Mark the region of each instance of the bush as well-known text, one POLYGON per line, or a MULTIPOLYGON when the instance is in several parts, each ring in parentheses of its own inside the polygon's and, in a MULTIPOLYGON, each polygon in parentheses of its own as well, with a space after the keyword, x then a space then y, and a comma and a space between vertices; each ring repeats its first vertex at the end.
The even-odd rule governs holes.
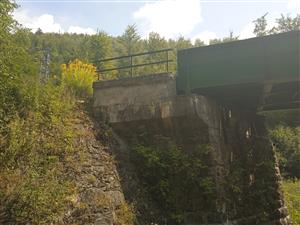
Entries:
POLYGON ((61 68, 62 72, 62 82, 66 84, 74 93, 75 91, 75 95, 79 97, 86 97, 91 95, 92 93, 92 84, 93 82, 96 78, 96 67, 95 67, 91 64, 85 63, 77 59, 67 65, 66 64, 62 64, 61 68))
POLYGON ((295 177, 300 179, 300 127, 293 128, 291 127, 287 127, 280 125, 270 131, 270 137, 274 144, 276 148, 276 152, 279 163, 280 168, 282 173, 284 177, 293 178, 295 177))
POLYGON ((160 208, 161 215, 167 219, 170 224, 182 224, 186 217, 186 212, 192 211, 196 209, 199 213, 199 218, 202 219, 208 216, 209 213, 215 210, 216 195, 215 184, 209 173, 210 151, 210 147, 206 146, 199 146, 198 149, 191 153, 187 153, 175 146, 171 146, 162 148, 152 146, 148 147, 142 145, 138 145, 133 150, 132 157, 139 177, 143 185, 144 189, 160 208))

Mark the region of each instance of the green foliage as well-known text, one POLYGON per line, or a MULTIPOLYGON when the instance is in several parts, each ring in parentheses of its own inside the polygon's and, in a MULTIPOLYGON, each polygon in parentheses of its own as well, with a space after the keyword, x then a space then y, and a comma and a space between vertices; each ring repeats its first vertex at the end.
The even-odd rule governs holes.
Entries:
POLYGON ((133 150, 132 159, 136 165, 136 169, 146 191, 161 209, 161 214, 166 217, 171 224, 181 224, 186 217, 186 212, 195 210, 199 210, 199 216, 200 220, 209 216, 209 213, 214 211, 216 198, 215 191, 215 186, 214 182, 209 174, 209 165, 208 167, 210 147, 206 146, 201 146, 195 151, 190 154, 184 152, 175 146, 170 146, 166 148, 148 147, 138 145, 133 150))
POLYGON ((203 42, 201 39, 197 38, 195 41, 194 46, 197 47, 205 46, 204 40, 203 42))
POLYGON ((295 177, 300 178, 300 127, 293 128, 291 127, 287 127, 280 125, 270 131, 270 136, 276 148, 277 157, 279 161, 280 168, 282 173, 285 177, 295 177))
POLYGON ((289 180, 283 182, 283 188, 285 197, 285 201, 288 208, 291 219, 292 225, 300 225, 300 181, 298 180, 293 181, 289 180))
MULTIPOLYGON (((88 50, 86 51, 88 55, 87 60, 88 60, 94 64, 99 70, 108 69, 116 66, 114 61, 109 61, 104 63, 99 62, 99 60, 102 60, 107 58, 111 58, 113 53, 113 48, 112 46, 113 38, 109 36, 104 32, 99 32, 95 35, 93 35, 87 40, 88 50)), ((102 74, 101 75, 102 79, 112 79, 116 78, 118 72, 114 71, 109 71, 102 74)))
POLYGON ((122 53, 126 55, 128 55, 133 54, 138 52, 139 48, 140 35, 139 35, 137 30, 136 25, 128 25, 125 30, 123 34, 119 39, 119 42, 121 46, 122 53))
POLYGON ((58 86, 50 81, 42 86, 35 74, 37 74, 38 62, 35 58, 39 54, 31 49, 31 34, 28 30, 22 29, 12 20, 11 13, 15 5, 5 0, 0 3, 0 83, 0 224, 49 224, 58 223, 68 204, 68 196, 74 193, 75 189, 66 174, 69 160, 77 151, 74 145, 73 140, 76 134, 70 121, 74 104, 73 98, 68 95, 63 86, 58 86))
POLYGON ((253 21, 254 25, 255 25, 254 34, 259 37, 264 36, 269 34, 273 34, 291 31, 298 30, 300 29, 300 15, 298 14, 293 18, 288 15, 284 16, 285 15, 281 14, 281 17, 276 19, 276 25, 270 29, 269 30, 267 24, 268 26, 267 18, 266 18, 268 14, 267 12, 266 14, 259 18, 253 21))
POLYGON ((278 33, 291 31, 295 30, 299 30, 300 28, 300 14, 299 14, 293 18, 288 15, 284 16, 285 15, 281 14, 281 17, 277 19, 276 18, 277 28, 276 26, 273 30, 274 34, 275 32, 278 33))
MULTIPOLYGON (((166 40, 157 33, 153 32, 151 32, 148 37, 144 44, 146 49, 144 50, 149 52, 159 50, 168 48, 168 44, 166 40)), ((143 68, 143 71, 140 72, 143 72, 145 74, 149 74, 157 72, 157 73, 166 71, 166 66, 163 64, 156 64, 158 65, 153 65, 143 68)), ((149 62, 153 62, 160 61, 163 59, 165 60, 166 58, 166 54, 164 51, 163 53, 159 53, 146 56, 145 61, 149 62)), ((173 56, 168 56, 171 57, 173 56)))
MULTIPOLYGON (((109 36, 104 32, 99 32, 95 35, 90 36, 87 41, 88 50, 85 52, 90 55, 88 55, 88 59, 92 62, 94 63, 94 65, 101 69, 107 68, 103 66, 105 65, 101 65, 98 61, 103 59, 106 58, 112 57, 112 38, 109 36)), ((105 66, 112 66, 106 64, 105 66)))
POLYGON ((255 24, 255 27, 253 32, 256 36, 261 37, 259 36, 264 36, 268 34, 267 27, 267 21, 266 17, 268 13, 265 14, 259 18, 252 22, 255 24))
POLYGON ((35 71, 36 66, 26 48, 28 43, 28 31, 20 29, 14 20, 12 19, 11 14, 16 5, 7 0, 5 0, 0 2, 0 133, 4 131, 7 124, 21 109, 23 107, 21 98, 20 90, 18 86, 22 79, 35 71))
POLYGON ((78 97, 86 97, 91 95, 92 93, 92 84, 96 78, 96 67, 95 67, 91 64, 85 63, 77 59, 72 62, 71 61, 68 65, 64 64, 61 66, 62 72, 62 82, 69 87, 69 90, 74 92, 74 94, 78 97))
POLYGON ((0 158, 0 221, 4 224, 46 224, 57 223, 68 204, 68 196, 74 193, 74 188, 66 173, 68 166, 66 159, 72 157, 76 152, 76 148, 73 141, 76 134, 70 121, 72 113, 73 102, 72 98, 68 96, 62 86, 56 86, 50 82, 44 85, 40 85, 37 81, 29 81, 23 86, 19 85, 23 99, 27 106, 23 113, 23 117, 17 116, 10 121, 6 128, 6 136, 0 135, 0 147, 1 151, 0 158))
MULTIPOLYGON (((188 48, 193 47, 193 46, 190 39, 186 39, 182 36, 180 36, 174 43, 173 41, 174 46, 172 47, 174 48, 178 50, 188 48)), ((170 43, 171 45, 172 46, 172 42, 170 43)))
POLYGON ((210 42, 208 43, 212 44, 216 44, 229 42, 238 40, 239 37, 238 36, 234 36, 233 31, 230 31, 229 36, 227 37, 222 38, 224 39, 214 39, 210 40, 210 42))
MULTIPOLYGON (((129 55, 137 53, 143 51, 142 48, 142 44, 140 36, 137 29, 136 25, 128 25, 122 35, 116 38, 115 43, 115 49, 114 49, 119 56, 129 55)), ((117 67, 127 66, 130 65, 130 58, 126 58, 124 59, 118 60, 117 65, 117 67)), ((130 69, 123 69, 118 71, 119 78, 120 77, 129 77, 130 75, 130 69)), ((135 58, 133 64, 137 64, 141 62, 141 58, 135 58)), ((134 70, 135 74, 141 69, 139 68, 135 68, 134 70)))
MULTIPOLYGON (((93 63, 97 68, 102 70, 104 69, 108 69, 116 66, 114 61, 109 61, 104 63, 98 61, 103 59, 112 57, 112 51, 113 53, 112 46, 113 38, 109 36, 104 32, 99 32, 95 35, 93 35, 88 38, 87 37, 86 44, 88 48, 89 49, 83 50, 86 54, 85 59, 93 63)), ((102 79, 113 79, 117 76, 116 71, 107 71, 109 72, 105 72, 105 74, 101 74, 102 79)))

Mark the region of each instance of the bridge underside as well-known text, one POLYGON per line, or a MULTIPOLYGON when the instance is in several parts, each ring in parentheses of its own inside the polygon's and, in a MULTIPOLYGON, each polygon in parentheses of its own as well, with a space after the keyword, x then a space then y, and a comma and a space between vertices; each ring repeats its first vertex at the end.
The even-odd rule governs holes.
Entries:
POLYGON ((233 85, 221 86, 206 88, 196 88, 190 91, 192 94, 196 94, 201 95, 208 96, 216 100, 229 107, 237 107, 242 108, 246 110, 254 110, 263 111, 289 109, 300 109, 300 81, 293 81, 295 82, 260 84, 256 83, 233 85))

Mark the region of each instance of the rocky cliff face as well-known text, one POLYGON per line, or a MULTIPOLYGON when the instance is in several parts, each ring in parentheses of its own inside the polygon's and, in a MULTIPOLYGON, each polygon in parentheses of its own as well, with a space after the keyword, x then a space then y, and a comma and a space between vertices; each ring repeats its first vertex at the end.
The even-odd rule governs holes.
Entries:
POLYGON ((82 146, 83 150, 78 159, 81 163, 77 163, 75 167, 70 170, 68 175, 73 179, 77 193, 71 198, 72 203, 61 224, 85 224, 105 225, 122 224, 126 225, 132 224, 134 216, 132 212, 131 206, 126 203, 120 181, 114 158, 110 153, 110 149, 114 146, 114 140, 109 134, 109 130, 98 123, 94 122, 83 111, 78 121, 76 121, 76 126, 81 135, 78 141, 78 145, 82 146))

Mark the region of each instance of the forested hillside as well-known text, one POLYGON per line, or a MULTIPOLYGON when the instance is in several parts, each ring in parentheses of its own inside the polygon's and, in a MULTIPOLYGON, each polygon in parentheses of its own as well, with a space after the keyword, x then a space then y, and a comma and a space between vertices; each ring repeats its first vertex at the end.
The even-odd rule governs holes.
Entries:
MULTIPOLYGON (((117 37, 109 35, 104 31, 100 31, 95 35, 73 34, 66 33, 62 34, 56 33, 44 33, 39 29, 35 34, 28 31, 24 32, 26 39, 22 38, 35 56, 36 60, 41 60, 45 54, 49 52, 50 56, 50 64, 51 74, 59 75, 60 71, 59 64, 66 63, 76 59, 87 61, 94 64, 99 69, 104 69, 112 67, 118 67, 128 65, 129 59, 105 63, 99 63, 98 60, 113 57, 133 54, 136 53, 152 51, 168 48, 174 49, 173 53, 170 57, 176 61, 176 50, 185 48, 203 46, 205 45, 203 41, 199 39, 195 40, 193 44, 191 40, 182 36, 177 39, 167 39, 152 31, 146 39, 142 39, 135 25, 128 25, 122 35, 117 37)), ((283 15, 276 20, 276 26, 269 30, 267 28, 267 14, 256 20, 254 34, 260 36, 294 30, 299 28, 300 24, 300 16, 292 17, 283 15)), ((151 67, 134 68, 134 74, 139 75, 158 72, 164 70, 164 65, 155 65, 151 67)), ((228 37, 210 40, 210 44, 214 44, 238 40, 239 36, 230 31, 228 37)), ((165 59, 165 53, 155 55, 140 57, 137 59, 139 63, 152 61, 161 59, 165 59)), ((105 78, 129 76, 128 70, 124 70, 101 75, 105 78)), ((171 69, 174 72, 176 72, 176 66, 174 62, 171 69)))
MULTIPOLYGON (((196 46, 204 46, 204 41, 196 40, 194 44, 188 39, 181 37, 175 40, 167 40, 156 33, 151 33, 147 39, 142 39, 134 25, 129 25, 121 36, 115 37, 101 31, 95 35, 44 33, 40 30, 34 33, 18 24, 12 17, 12 12, 17 6, 8 0, 1 0, 0 5, 0 224, 59 224, 63 219, 67 209, 71 205, 79 210, 87 210, 86 206, 73 203, 73 198, 79 192, 69 171, 78 169, 85 157, 85 147, 77 140, 84 135, 86 130, 77 127, 83 113, 87 118, 86 106, 79 103, 78 99, 83 100, 88 104, 91 93, 91 84, 97 78, 96 69, 101 69, 124 65, 128 62, 122 61, 113 64, 101 64, 97 61, 105 58, 167 48, 174 48, 172 59, 176 59, 176 50, 196 46)), ((291 196, 300 195, 295 185, 300 186, 296 180, 300 178, 300 156, 298 112, 284 120, 272 117, 270 124, 270 136, 276 146, 282 173, 286 178, 293 179, 296 183, 288 183, 285 190, 293 192, 291 196)), ((267 31, 267 19, 266 15, 255 21, 255 28, 254 33, 259 36, 299 29, 300 23, 300 14, 294 18, 283 16, 277 20, 277 26, 267 31)), ((115 220, 115 224, 133 224, 134 217, 130 206, 123 204, 115 211, 121 215, 115 220)), ((291 211, 294 224, 300 224, 300 207, 298 201, 299 197, 287 197, 291 211)), ((142 68, 135 69, 134 74, 147 74, 163 71, 164 66, 154 66, 146 69, 142 68)), ((118 71, 100 75, 102 79, 110 79, 128 76, 129 71, 118 71)), ((211 44, 236 40, 240 38, 232 33, 227 38, 211 40, 211 44)), ((139 58, 140 62, 154 59, 150 58, 139 58)), ((176 65, 172 64, 171 70, 176 73, 176 65)), ((157 55, 156 60, 165 56, 157 55)), ((282 111, 281 116, 287 114, 282 111)))

